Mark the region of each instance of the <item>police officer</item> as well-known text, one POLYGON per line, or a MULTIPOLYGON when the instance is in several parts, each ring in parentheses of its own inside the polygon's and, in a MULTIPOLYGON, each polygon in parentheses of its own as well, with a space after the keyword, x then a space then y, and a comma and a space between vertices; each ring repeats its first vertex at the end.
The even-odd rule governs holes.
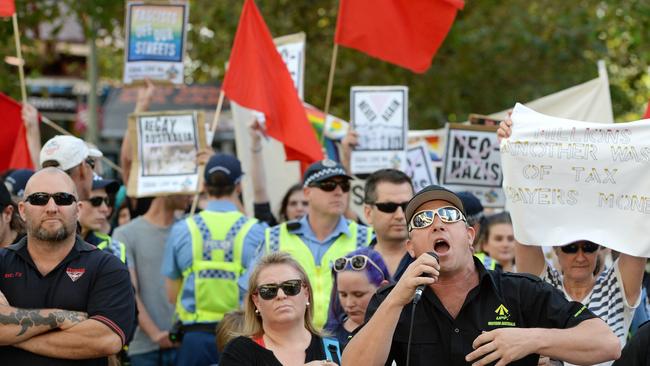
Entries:
POLYGON ((104 179, 97 175, 93 178, 92 190, 88 199, 81 200, 79 206, 79 222, 81 229, 81 234, 85 241, 95 246, 116 256, 124 263, 126 263, 126 249, 124 244, 111 238, 106 232, 110 227, 108 219, 111 213, 111 206, 109 196, 115 194, 119 189, 119 185, 115 180, 104 179))
POLYGON ((298 220, 284 223, 266 230, 265 247, 267 251, 282 251, 290 253, 303 267, 308 275, 313 287, 314 306, 314 325, 321 329, 326 321, 332 282, 330 267, 333 261, 362 246, 367 246, 372 237, 372 229, 346 219, 343 215, 348 206, 351 177, 346 172, 342 165, 326 158, 309 166, 303 177, 304 194, 309 204, 308 214, 298 220))
POLYGON ((240 212, 241 203, 239 197, 241 190, 240 181, 243 175, 240 162, 235 156, 224 154, 215 154, 209 160, 205 169, 205 186, 209 199, 206 210, 200 213, 174 224, 167 240, 161 273, 166 277, 167 294, 170 301, 176 304, 176 313, 182 324, 183 337, 177 357, 177 365, 206 365, 218 363, 218 357, 215 340, 215 327, 225 313, 237 309, 242 295, 239 290, 238 280, 258 252, 259 247, 263 241, 266 225, 246 216, 240 212))

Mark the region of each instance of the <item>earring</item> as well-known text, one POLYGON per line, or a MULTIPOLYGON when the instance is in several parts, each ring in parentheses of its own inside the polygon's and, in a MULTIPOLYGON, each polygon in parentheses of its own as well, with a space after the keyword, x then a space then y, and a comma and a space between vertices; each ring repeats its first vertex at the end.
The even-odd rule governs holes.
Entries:
POLYGON ((256 307, 255 311, 256 312, 254 313, 259 315, 260 313, 258 309, 256 307))
POLYGON ((310 306, 310 302, 308 300, 306 303, 307 306, 310 306))

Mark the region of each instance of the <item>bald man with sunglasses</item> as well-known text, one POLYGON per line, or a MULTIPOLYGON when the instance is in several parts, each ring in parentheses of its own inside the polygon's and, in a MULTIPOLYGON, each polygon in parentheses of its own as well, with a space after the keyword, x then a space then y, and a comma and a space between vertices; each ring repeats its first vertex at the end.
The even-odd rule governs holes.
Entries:
POLYGON ((326 159, 314 163, 305 171, 303 179, 303 192, 309 204, 307 215, 298 220, 286 222, 265 230, 265 246, 266 252, 284 251, 289 253, 303 266, 313 286, 314 325, 321 329, 326 323, 330 296, 333 283, 330 271, 332 261, 362 246, 367 246, 372 236, 372 229, 345 218, 344 214, 349 204, 350 178, 341 164, 331 160, 326 159))
POLYGON ((76 233, 78 202, 74 181, 64 172, 56 168, 43 168, 31 177, 25 188, 25 200, 19 203, 19 210, 26 223, 27 236, 16 244, 0 250, 0 360, 7 365, 107 365, 107 356, 116 354, 129 342, 135 327, 135 301, 127 267, 113 256, 83 241, 76 233))
POLYGON ((578 364, 591 364, 617 358, 620 354, 620 345, 608 326, 581 304, 567 301, 556 289, 533 276, 498 272, 487 270, 478 259, 473 256, 472 245, 475 233, 473 228, 467 224, 462 202, 456 194, 440 186, 429 186, 417 193, 409 202, 406 208, 409 236, 406 249, 416 259, 406 270, 399 282, 378 291, 370 302, 366 314, 366 322, 348 344, 343 355, 343 365, 389 365, 394 361, 399 365, 488 365, 538 365, 539 353, 578 364), (421 298, 414 296, 416 288, 421 285, 421 298))

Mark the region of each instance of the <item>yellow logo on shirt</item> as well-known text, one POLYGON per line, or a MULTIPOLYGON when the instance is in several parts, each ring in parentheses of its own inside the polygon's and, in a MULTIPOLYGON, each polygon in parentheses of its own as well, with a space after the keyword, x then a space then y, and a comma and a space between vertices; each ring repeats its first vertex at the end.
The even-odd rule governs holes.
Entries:
POLYGON ((516 326, 516 322, 510 321, 510 316, 509 311, 502 303, 493 311, 497 314, 494 321, 489 321, 487 326, 509 326, 513 327, 516 326))

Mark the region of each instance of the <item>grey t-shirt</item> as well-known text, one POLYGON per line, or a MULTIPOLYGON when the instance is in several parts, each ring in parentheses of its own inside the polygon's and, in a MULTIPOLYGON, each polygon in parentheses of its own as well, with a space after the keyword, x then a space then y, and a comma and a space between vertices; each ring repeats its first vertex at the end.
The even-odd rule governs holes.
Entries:
MULTIPOLYGON (((169 303, 165 291, 164 278, 160 274, 165 244, 171 228, 155 226, 140 216, 123 226, 116 228, 113 234, 113 238, 125 244, 129 269, 134 269, 136 273, 140 297, 150 317, 161 330, 167 330, 171 328, 174 311, 174 306, 169 303)), ((132 355, 145 353, 158 350, 158 345, 150 339, 141 328, 137 327, 133 340, 129 345, 128 353, 132 355)))

